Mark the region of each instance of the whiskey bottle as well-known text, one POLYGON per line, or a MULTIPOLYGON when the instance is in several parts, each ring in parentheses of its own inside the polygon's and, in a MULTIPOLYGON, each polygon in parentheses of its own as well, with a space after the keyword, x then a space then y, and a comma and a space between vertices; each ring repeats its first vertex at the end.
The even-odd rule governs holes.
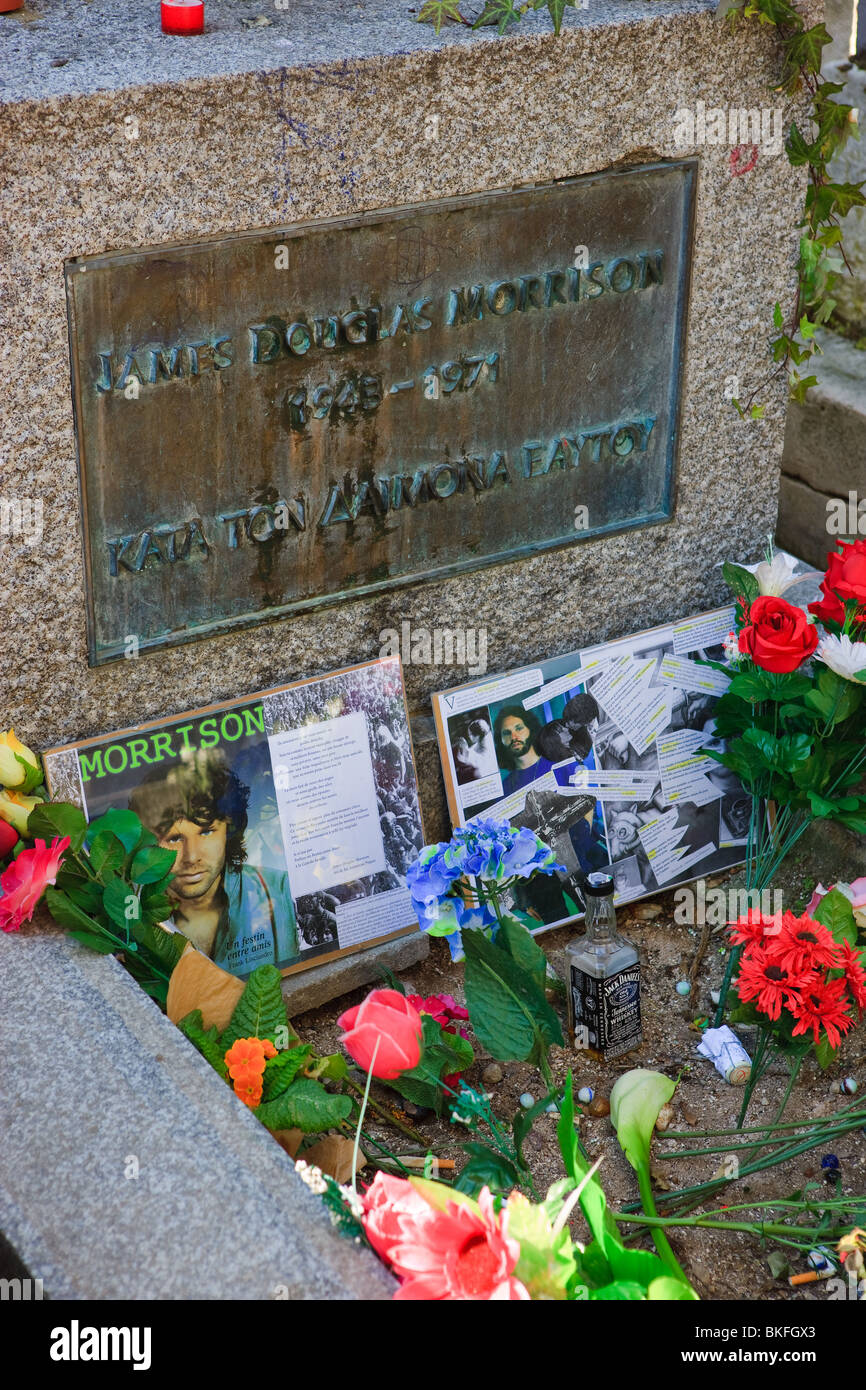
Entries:
POLYGON ((568 947, 569 971, 569 1029, 574 1047, 605 1061, 618 1057, 639 1047, 641 1040, 639 955, 634 945, 618 932, 613 902, 614 884, 611 875, 593 872, 582 885, 586 906, 585 935, 574 940, 568 947))

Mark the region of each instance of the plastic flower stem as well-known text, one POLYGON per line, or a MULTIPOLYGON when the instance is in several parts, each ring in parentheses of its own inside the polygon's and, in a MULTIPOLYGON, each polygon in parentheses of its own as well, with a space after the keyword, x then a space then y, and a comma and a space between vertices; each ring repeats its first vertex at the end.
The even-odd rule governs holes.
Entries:
POLYGON ((656 1211, 654 1193, 653 1193, 648 1163, 641 1162, 636 1169, 639 1189, 645 1213, 656 1220, 649 1223, 653 1226, 652 1238, 661 1259, 675 1277, 689 1283, 671 1247, 664 1231, 663 1224, 656 1211))
POLYGON ((381 1039, 381 1034, 377 1037, 367 1076, 367 1080, 355 1135, 352 1164, 352 1192, 357 1196, 357 1165, 362 1123, 367 1106, 373 1074, 373 1069, 381 1039))
MULTIPOLYGON (((369 1107, 374 1111, 388 1124, 403 1133, 409 1138, 418 1143, 423 1142, 422 1137, 418 1132, 405 1125, 376 1101, 373 1097, 369 1095, 368 1100, 369 1107)), ((349 1078, 344 1078, 343 1084, 348 1087, 359 1096, 363 1096, 363 1090, 349 1078)))
MULTIPOLYGON (((779 1223, 726 1221, 702 1216, 692 1217, 675 1217, 621 1214, 613 1213, 615 1222, 644 1225, 653 1230, 671 1226, 740 1231, 760 1237, 768 1236, 783 1240, 795 1235, 803 1235, 803 1248, 810 1248, 813 1241, 818 1239, 818 1227, 794 1227, 779 1223)), ((826 1240, 826 1232, 821 1238, 826 1240)), ((793 1245, 798 1242, 787 1241, 793 1245)))
MULTIPOLYGON (((689 1139, 753 1133, 763 1133, 769 1130, 781 1130, 807 1127, 812 1128, 819 1125, 834 1125, 844 1119, 855 1119, 854 1107, 861 1102, 854 1102, 832 1115, 801 1120, 789 1120, 774 1124, 747 1126, 739 1131, 730 1129, 677 1131, 665 1131, 663 1137, 667 1139, 689 1139)), ((857 1110, 855 1116, 862 1116, 862 1123, 866 1126, 866 1110, 857 1110)))
MULTIPOLYGON (((366 1132, 362 1132, 362 1137, 365 1144, 373 1147, 383 1154, 401 1170, 401 1172, 407 1176, 411 1176, 411 1172, 402 1163, 398 1156, 394 1154, 385 1146, 376 1141, 373 1136, 366 1132)), ((354 1133, 352 1127, 344 1121, 342 1127, 350 1134, 354 1133)))
MULTIPOLYGON (((825 1128, 822 1132, 805 1137, 795 1135, 787 1147, 783 1146, 762 1158, 757 1158, 740 1169, 737 1175, 739 1179, 768 1167, 783 1163, 820 1144, 828 1142, 840 1137, 861 1125, 859 1117, 829 1131, 825 1128)), ((695 1199, 691 1204, 696 1205, 738 1178, 723 1177, 713 1179, 681 1189, 659 1194, 657 1200, 661 1203, 671 1203, 683 1198, 695 1199)), ((638 1203, 628 1203, 623 1211, 638 1209, 638 1203)))
POLYGON ((741 1130, 756 1084, 763 1074, 766 1068, 765 1058, 769 1041, 769 1032, 761 1027, 759 1034, 750 1074, 744 1090, 743 1100, 736 1124, 736 1129, 741 1130))

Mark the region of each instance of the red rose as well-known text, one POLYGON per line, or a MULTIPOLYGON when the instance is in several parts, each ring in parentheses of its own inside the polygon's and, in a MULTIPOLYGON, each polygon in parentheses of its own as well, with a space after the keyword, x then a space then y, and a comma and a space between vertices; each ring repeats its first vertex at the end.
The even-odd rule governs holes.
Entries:
POLYGON ((19 839, 18 833, 11 825, 0 819, 0 860, 4 859, 11 853, 19 839))
POLYGON ((47 886, 54 883, 64 854, 71 842, 69 837, 55 837, 49 847, 42 839, 35 840, 34 847, 22 851, 0 877, 0 929, 6 932, 17 931, 24 921, 32 920, 33 913, 47 886))
POLYGON ((751 657, 757 666, 771 673, 791 673, 816 650, 819 638, 816 626, 809 622, 805 613, 780 597, 760 596, 751 603, 749 611, 749 623, 739 633, 739 651, 751 657))
MULTIPOLYGON (((851 543, 840 542, 841 551, 828 553, 827 568, 821 587, 824 594, 823 600, 810 603, 808 608, 819 621, 843 624, 845 616, 844 603, 853 600, 861 607, 866 607, 866 540, 857 539, 851 543)), ((858 617, 858 621, 866 621, 866 615, 858 617)))
POLYGON ((397 990, 373 990, 360 1005, 343 1013, 337 1021, 344 1032, 341 1042, 355 1062, 365 1071, 372 1069, 374 1077, 392 1081, 404 1071, 411 1070, 420 1062, 423 1025, 417 1009, 397 990))

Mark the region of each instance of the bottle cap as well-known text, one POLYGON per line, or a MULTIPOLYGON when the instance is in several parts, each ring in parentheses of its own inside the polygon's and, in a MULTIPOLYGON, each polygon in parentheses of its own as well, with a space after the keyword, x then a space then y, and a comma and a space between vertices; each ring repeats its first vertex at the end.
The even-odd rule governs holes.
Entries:
POLYGON ((614 894, 614 881, 611 875, 601 872, 593 872, 587 876, 582 885, 584 893, 594 897, 604 897, 614 894))

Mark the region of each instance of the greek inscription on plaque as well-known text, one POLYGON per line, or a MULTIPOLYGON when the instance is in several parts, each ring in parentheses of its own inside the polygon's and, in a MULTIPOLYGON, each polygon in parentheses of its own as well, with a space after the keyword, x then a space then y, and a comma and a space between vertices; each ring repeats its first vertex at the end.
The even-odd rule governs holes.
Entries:
POLYGON ((683 330, 688 290, 695 164, 681 161, 365 215, 73 260, 66 271, 85 546, 90 661, 95 665, 135 651, 183 642, 328 603, 582 542, 586 537, 667 519, 672 514, 683 330))

